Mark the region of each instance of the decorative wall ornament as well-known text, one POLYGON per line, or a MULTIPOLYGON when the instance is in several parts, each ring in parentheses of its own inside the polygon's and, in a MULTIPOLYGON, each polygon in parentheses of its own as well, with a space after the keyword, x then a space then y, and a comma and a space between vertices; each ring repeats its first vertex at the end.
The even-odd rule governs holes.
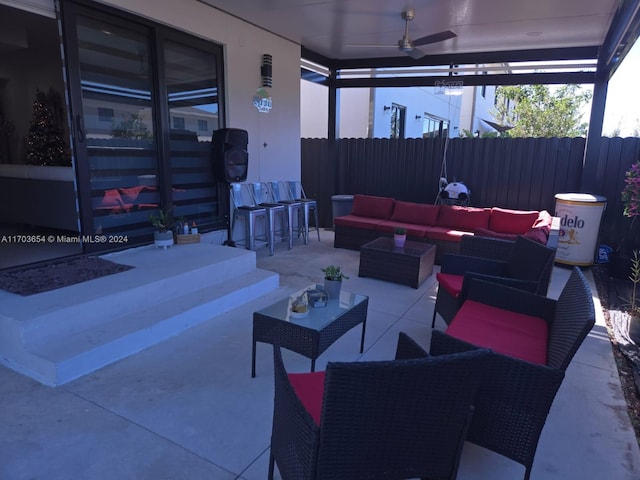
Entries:
POLYGON ((258 112, 267 113, 271 110, 272 106, 272 99, 266 89, 261 87, 256 91, 256 95, 253 98, 253 105, 257 108, 258 112))

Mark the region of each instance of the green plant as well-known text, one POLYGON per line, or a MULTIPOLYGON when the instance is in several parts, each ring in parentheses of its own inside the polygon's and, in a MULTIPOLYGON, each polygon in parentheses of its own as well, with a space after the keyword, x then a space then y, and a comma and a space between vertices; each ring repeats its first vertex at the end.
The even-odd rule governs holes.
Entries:
POLYGON ((402 227, 396 227, 394 230, 394 234, 399 235, 406 235, 406 229, 402 227))
POLYGON ((157 215, 150 215, 149 219, 156 231, 163 232, 173 230, 176 225, 182 220, 173 216, 172 210, 165 210, 161 209, 157 215))
POLYGON ((637 305, 637 288, 640 281, 640 258, 638 249, 633 251, 633 256, 631 260, 631 274, 629 277, 633 285, 632 289, 631 298, 629 299, 629 303, 630 313, 636 315, 640 314, 640 306, 637 305))
POLYGON ((640 162, 636 162, 625 172, 625 185, 621 194, 621 198, 623 205, 623 215, 632 219, 626 231, 619 242, 615 251, 622 253, 629 250, 625 248, 626 239, 633 228, 637 218, 640 214, 640 162))
POLYGON ((340 281, 344 279, 349 279, 349 277, 345 275, 341 272, 340 266, 335 266, 331 265, 322 269, 323 274, 324 272, 325 279, 335 281, 340 281))

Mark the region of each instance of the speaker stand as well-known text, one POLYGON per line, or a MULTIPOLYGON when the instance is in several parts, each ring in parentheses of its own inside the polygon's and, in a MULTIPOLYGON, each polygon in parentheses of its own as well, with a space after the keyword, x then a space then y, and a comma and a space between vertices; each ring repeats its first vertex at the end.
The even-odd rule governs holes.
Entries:
POLYGON ((231 183, 226 183, 227 189, 227 200, 225 201, 227 213, 225 216, 225 221, 227 229, 227 239, 223 243, 224 246, 236 247, 235 243, 232 239, 232 233, 230 211, 231 213, 231 205, 230 201, 231 197, 231 189, 232 191, 231 183))

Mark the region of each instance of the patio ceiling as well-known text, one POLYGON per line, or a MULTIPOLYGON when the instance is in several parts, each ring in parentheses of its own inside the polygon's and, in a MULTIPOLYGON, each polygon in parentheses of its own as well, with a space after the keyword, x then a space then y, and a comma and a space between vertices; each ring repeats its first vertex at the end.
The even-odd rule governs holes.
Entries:
POLYGON ((233 15, 301 45, 305 49, 340 66, 354 63, 373 66, 407 64, 423 64, 428 57, 454 57, 467 54, 478 54, 467 58, 481 58, 481 54, 491 52, 512 52, 514 59, 519 59, 518 52, 536 50, 556 50, 561 57, 567 57, 566 51, 597 52, 607 41, 615 45, 618 53, 623 53, 630 36, 627 31, 631 22, 637 30, 638 16, 638 0, 541 0, 533 1, 511 0, 418 0, 395 2, 384 0, 238 0, 198 0, 233 15), (407 8, 414 9, 415 17, 409 24, 409 37, 414 40, 446 30, 455 33, 456 37, 418 47, 426 57, 416 60, 398 48, 398 41, 403 37, 405 25, 400 13, 407 8), (611 29, 621 34, 606 38, 611 29), (632 18, 619 18, 623 12, 632 18))

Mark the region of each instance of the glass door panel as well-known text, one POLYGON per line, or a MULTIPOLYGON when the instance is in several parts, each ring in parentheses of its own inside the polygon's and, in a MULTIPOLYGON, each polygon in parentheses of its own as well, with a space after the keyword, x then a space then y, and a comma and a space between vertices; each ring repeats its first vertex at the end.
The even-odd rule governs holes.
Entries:
POLYGON ((78 15, 76 21, 79 72, 83 119, 77 135, 86 148, 86 158, 90 183, 91 206, 94 232, 98 234, 115 233, 132 237, 150 232, 149 215, 159 208, 160 200, 158 185, 158 148, 154 129, 153 88, 153 77, 150 59, 149 33, 99 19, 78 15))
POLYGON ((214 175, 211 153, 211 144, 212 132, 219 128, 217 57, 214 53, 176 42, 167 40, 163 45, 168 112, 170 129, 169 139, 170 159, 171 196, 176 215, 185 218, 191 225, 194 221, 200 229, 211 230, 221 221, 219 211, 217 185, 214 175))

